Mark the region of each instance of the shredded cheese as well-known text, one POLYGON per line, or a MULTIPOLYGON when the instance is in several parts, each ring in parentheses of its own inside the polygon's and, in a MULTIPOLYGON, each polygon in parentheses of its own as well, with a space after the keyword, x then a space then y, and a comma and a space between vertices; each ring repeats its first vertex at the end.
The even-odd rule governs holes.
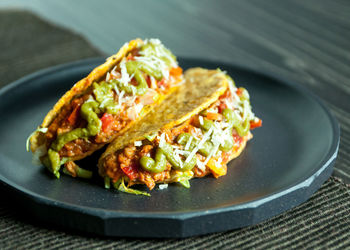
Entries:
POLYGON ((233 99, 237 102, 235 103, 239 103, 240 102, 240 98, 239 97, 236 93, 236 91, 234 92, 232 92, 233 99))
POLYGON ((118 66, 114 66, 114 67, 111 71, 111 75, 116 76, 114 77, 118 77, 119 76, 119 72, 116 71, 117 67, 118 66))
POLYGON ((224 101, 228 108, 232 110, 234 109, 234 106, 233 105, 229 100, 225 99, 224 101))
POLYGON ((155 78, 152 76, 150 76, 151 82, 151 88, 153 89, 157 89, 157 86, 155 78))
POLYGON ((123 89, 118 96, 118 103, 120 106, 123 102, 123 96, 125 93, 123 89))
MULTIPOLYGON (((230 92, 233 94, 231 95, 235 95, 237 90, 238 89, 234 86, 234 82, 228 77, 227 79, 229 84, 228 84, 230 92)), ((237 94, 236 96, 238 97, 237 94)))
POLYGON ((147 38, 146 43, 150 42, 151 43, 155 45, 160 45, 161 43, 161 41, 157 38, 152 38, 148 40, 147 38))
POLYGON ((186 144, 184 149, 187 150, 188 150, 190 146, 193 139, 193 136, 190 136, 190 137, 186 144))
POLYGON ((139 104, 136 104, 134 108, 135 108, 135 111, 136 113, 138 117, 140 113, 143 108, 143 105, 141 103, 137 103, 139 104))
POLYGON ((199 116, 199 121, 200 125, 203 125, 203 117, 201 116, 199 116))
POLYGON ((160 136, 159 144, 159 148, 163 148, 164 147, 166 142, 165 139, 165 133, 163 132, 160 136))
POLYGON ((209 154, 203 164, 206 165, 213 155, 218 151, 220 145, 218 142, 215 146, 214 144, 214 147, 209 154))
POLYGON ((190 152, 188 151, 176 149, 176 150, 179 155, 188 156, 190 152))
POLYGON ((168 188, 168 184, 160 184, 159 187, 160 190, 167 189, 168 188))
POLYGON ((110 79, 110 74, 111 73, 107 72, 106 77, 106 81, 107 83, 110 79))
POLYGON ((107 103, 108 105, 108 102, 113 101, 113 98, 108 97, 106 98, 100 103, 99 108, 104 108, 107 103))
POLYGON ((211 134, 213 131, 213 127, 211 127, 203 136, 203 137, 196 147, 192 150, 190 154, 186 159, 185 163, 189 163, 189 162, 197 152, 209 138, 211 134))
POLYGON ((197 156, 197 166, 201 171, 205 171, 205 165, 197 156))
POLYGON ((175 150, 173 151, 175 160, 179 163, 180 167, 183 168, 183 163, 178 151, 180 150, 175 150))
POLYGON ((123 59, 120 64, 121 74, 121 78, 119 80, 124 86, 125 84, 125 86, 129 84, 129 83, 133 77, 133 75, 130 76, 127 71, 125 63, 125 59, 123 59))
POLYGON ((83 103, 94 102, 95 100, 94 99, 90 94, 89 98, 83 103))
POLYGON ((168 141, 170 141, 170 139, 167 133, 165 133, 165 136, 168 141))

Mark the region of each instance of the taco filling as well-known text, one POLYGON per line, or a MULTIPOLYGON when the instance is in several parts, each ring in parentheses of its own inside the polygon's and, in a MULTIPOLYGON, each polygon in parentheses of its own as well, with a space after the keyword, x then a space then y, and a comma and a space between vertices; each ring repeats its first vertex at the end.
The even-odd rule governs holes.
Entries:
POLYGON ((83 158, 87 153, 95 151, 113 140, 117 134, 131 123, 148 112, 151 106, 161 101, 169 91, 183 81, 182 69, 178 65, 175 56, 157 39, 150 39, 143 42, 126 53, 119 63, 105 73, 103 78, 92 83, 87 90, 76 96, 62 108, 57 116, 47 127, 44 143, 47 152, 40 159, 58 178, 60 166, 65 163, 65 171, 74 176, 79 175, 81 169, 71 161, 83 158))
POLYGON ((145 139, 133 142, 124 148, 106 156, 103 163, 106 186, 109 187, 110 180, 120 190, 138 194, 136 189, 125 189, 124 181, 130 186, 136 184, 145 184, 149 189, 153 189, 156 183, 165 183, 178 182, 189 188, 189 179, 196 177, 202 177, 211 173, 217 178, 226 174, 227 170, 226 164, 232 159, 238 156, 243 149, 247 141, 252 138, 251 129, 261 126, 262 121, 254 115, 251 109, 248 91, 243 88, 236 88, 231 78, 227 77, 229 88, 208 108, 193 116, 181 124, 172 128, 162 129, 156 133, 147 135, 145 139))

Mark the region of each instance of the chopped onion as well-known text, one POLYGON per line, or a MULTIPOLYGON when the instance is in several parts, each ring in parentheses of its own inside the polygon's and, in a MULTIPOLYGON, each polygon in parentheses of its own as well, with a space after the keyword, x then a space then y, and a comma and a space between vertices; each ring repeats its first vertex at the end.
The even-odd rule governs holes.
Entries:
POLYGON ((140 103, 138 104, 137 104, 131 107, 127 110, 127 117, 131 120, 135 120, 139 115, 143 107, 144 106, 140 103))
POLYGON ((35 165, 39 165, 37 166, 41 165, 40 158, 40 157, 44 156, 47 152, 47 149, 44 143, 43 145, 39 146, 35 152, 33 153, 32 158, 32 164, 35 165))
POLYGON ((154 103, 154 98, 158 93, 153 89, 148 89, 148 90, 144 95, 140 97, 140 103, 142 103, 144 105, 148 105, 154 103))

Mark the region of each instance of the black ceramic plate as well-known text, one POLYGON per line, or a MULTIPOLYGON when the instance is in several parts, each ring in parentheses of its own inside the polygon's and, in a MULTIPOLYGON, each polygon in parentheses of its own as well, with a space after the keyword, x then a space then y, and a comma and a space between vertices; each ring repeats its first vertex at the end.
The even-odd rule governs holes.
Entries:
MULTIPOLYGON (((218 179, 211 177, 192 180, 190 190, 172 183, 166 190, 153 189, 150 197, 136 196, 104 189, 102 181, 97 177, 90 181, 76 179, 63 175, 58 181, 42 167, 31 165, 31 154, 25 151, 26 138, 33 131, 60 96, 70 88, 72 84, 86 75, 92 68, 101 63, 102 59, 93 59, 60 66, 39 72, 24 78, 0 90, 0 179, 25 205, 26 211, 34 218, 71 228, 103 235, 141 237, 184 237, 222 231, 252 225, 276 215, 307 200, 331 174, 334 161, 337 154, 339 138, 339 129, 337 123, 320 101, 300 86, 246 69, 215 62, 187 59, 181 59, 180 64, 185 68, 198 66, 224 69, 233 77, 238 85, 249 89, 253 110, 263 121, 263 127, 253 131, 254 137, 240 156, 229 163, 228 174, 218 179)), ((84 168, 95 168, 97 155, 81 163, 84 168)))

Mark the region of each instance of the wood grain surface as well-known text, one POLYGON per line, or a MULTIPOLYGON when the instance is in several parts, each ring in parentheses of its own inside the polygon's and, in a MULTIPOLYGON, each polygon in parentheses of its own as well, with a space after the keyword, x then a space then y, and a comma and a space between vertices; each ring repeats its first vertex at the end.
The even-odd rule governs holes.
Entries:
POLYGON ((47 20, 74 30, 88 38, 95 46, 107 54, 111 54, 125 42, 136 37, 158 37, 176 54, 180 56, 202 58, 244 65, 250 68, 274 74, 304 85, 321 98, 337 118, 341 127, 341 140, 338 158, 335 167, 334 175, 338 176, 350 183, 350 66, 350 1, 344 0, 327 1, 323 0, 291 1, 266 0, 234 1, 212 1, 208 0, 194 1, 169 0, 165 1, 150 0, 146 1, 127 0, 119 1, 71 1, 67 0, 57 1, 45 1, 3 0, 0 4, 0 8, 24 8, 32 10, 47 20))

